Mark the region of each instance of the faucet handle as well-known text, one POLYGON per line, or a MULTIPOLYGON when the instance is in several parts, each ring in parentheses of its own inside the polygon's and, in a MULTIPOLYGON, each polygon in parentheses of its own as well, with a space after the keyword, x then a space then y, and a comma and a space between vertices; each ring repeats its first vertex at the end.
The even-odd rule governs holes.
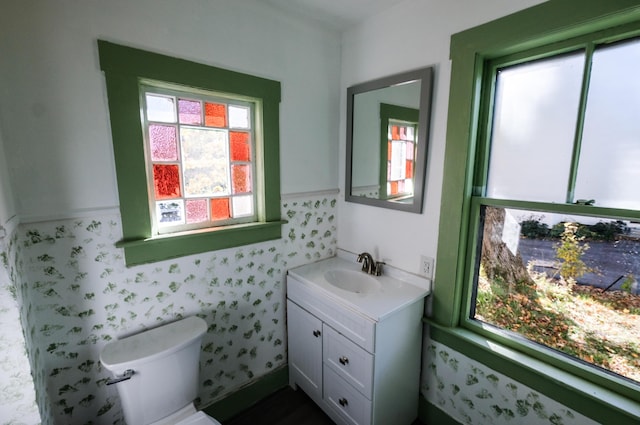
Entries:
POLYGON ((373 274, 376 276, 380 276, 382 275, 383 267, 386 263, 382 261, 378 261, 374 262, 373 270, 373 274))

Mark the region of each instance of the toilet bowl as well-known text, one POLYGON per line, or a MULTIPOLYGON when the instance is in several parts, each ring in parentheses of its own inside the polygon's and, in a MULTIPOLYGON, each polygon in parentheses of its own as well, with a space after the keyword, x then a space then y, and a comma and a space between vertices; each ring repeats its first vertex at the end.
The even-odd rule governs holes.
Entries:
POLYGON ((117 387, 127 425, 221 425, 218 421, 203 413, 196 410, 193 402, 197 396, 200 349, 202 338, 207 328, 206 322, 200 318, 193 316, 108 343, 101 352, 100 358, 101 364, 115 376, 106 383, 117 387))

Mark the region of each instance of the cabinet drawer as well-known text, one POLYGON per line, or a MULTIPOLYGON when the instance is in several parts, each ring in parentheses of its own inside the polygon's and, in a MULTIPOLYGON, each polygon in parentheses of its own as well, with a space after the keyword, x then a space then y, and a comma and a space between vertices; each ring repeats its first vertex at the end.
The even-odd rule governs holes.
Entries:
POLYGON ((352 425, 359 425, 370 424, 371 420, 371 401, 366 398, 336 374, 329 368, 324 368, 324 375, 325 382, 324 389, 324 398, 329 407, 345 420, 345 423, 352 425))
POLYGON ((311 289, 291 276, 287 276, 287 294, 288 298, 295 302, 300 306, 311 313, 366 350, 370 352, 374 352, 375 322, 368 319, 352 311, 337 304, 336 301, 316 290, 311 289))
POLYGON ((374 356, 340 334, 325 324, 323 327, 324 336, 323 343, 323 360, 326 366, 332 369, 337 374, 349 383, 368 399, 372 399, 372 384, 374 356))

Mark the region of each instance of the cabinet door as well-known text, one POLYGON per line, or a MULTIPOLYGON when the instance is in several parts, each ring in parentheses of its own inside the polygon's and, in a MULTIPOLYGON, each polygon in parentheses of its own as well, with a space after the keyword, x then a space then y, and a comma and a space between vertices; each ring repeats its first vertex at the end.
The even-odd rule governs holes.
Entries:
POLYGON ((322 322, 296 304, 288 300, 287 305, 288 349, 288 357, 290 373, 290 383, 300 386, 312 399, 319 401, 322 397, 322 322))

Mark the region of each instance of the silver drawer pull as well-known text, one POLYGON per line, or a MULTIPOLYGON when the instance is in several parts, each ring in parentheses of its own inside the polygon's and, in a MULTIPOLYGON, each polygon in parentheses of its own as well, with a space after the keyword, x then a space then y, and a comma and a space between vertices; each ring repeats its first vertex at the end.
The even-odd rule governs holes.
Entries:
POLYGON ((340 405, 344 407, 348 406, 348 402, 347 399, 343 398, 340 398, 338 401, 340 405))
POLYGON ((122 375, 113 378, 109 378, 106 383, 106 385, 111 385, 116 384, 123 381, 131 379, 131 378, 135 373, 135 371, 131 369, 127 369, 122 375))
POLYGON ((321 333, 319 330, 315 330, 314 329, 313 334, 316 338, 319 337, 320 337, 321 333))
POLYGON ((339 359, 339 362, 343 365, 347 365, 349 363, 349 359, 345 356, 341 356, 339 359))

